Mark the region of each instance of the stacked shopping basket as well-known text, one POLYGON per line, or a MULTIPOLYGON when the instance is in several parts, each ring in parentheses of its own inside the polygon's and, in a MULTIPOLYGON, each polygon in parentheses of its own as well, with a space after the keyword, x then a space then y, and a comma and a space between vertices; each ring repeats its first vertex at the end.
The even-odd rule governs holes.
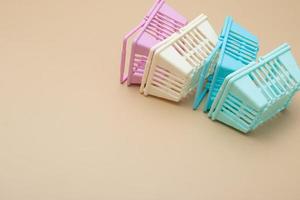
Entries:
POLYGON ((193 107, 196 111, 207 94, 205 105, 203 109, 211 119, 219 121, 245 133, 252 131, 257 127, 288 107, 293 97, 300 87, 300 71, 288 44, 283 45, 256 61, 259 48, 258 38, 238 24, 230 17, 226 18, 222 31, 219 38, 210 24, 206 15, 202 14, 188 23, 186 19, 162 0, 158 0, 138 27, 125 36, 122 52, 120 80, 122 84, 127 80, 128 85, 139 84, 141 93, 177 102, 196 93, 193 107), (134 37, 129 50, 126 43, 134 37), (124 78, 125 68, 127 68, 128 75, 124 78), (125 54, 130 51, 130 57, 125 54))

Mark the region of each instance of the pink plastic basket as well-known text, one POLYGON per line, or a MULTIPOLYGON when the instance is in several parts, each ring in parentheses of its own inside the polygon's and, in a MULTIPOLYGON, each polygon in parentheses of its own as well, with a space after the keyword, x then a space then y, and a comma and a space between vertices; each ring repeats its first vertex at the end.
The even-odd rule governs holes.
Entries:
POLYGON ((172 8, 165 3, 164 0, 157 0, 155 4, 151 9, 147 15, 139 25, 124 37, 122 52, 120 71, 120 82, 123 83, 127 80, 127 85, 136 84, 140 84, 141 82, 150 49, 156 44, 162 41, 187 24, 186 18, 179 14, 172 8), (131 46, 131 51, 129 63, 127 64, 128 68, 128 75, 126 76, 124 75, 125 71, 126 59, 127 44, 130 38, 133 38, 131 46))

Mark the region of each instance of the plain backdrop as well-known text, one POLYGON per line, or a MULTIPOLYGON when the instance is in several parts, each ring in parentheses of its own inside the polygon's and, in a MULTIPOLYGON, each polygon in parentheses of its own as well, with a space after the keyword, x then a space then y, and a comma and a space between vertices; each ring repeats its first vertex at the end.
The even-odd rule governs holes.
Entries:
MULTIPOLYGON (((0 200, 7 200, 165 200, 226 200, 300 200, 300 95, 296 95, 289 109, 247 136, 217 122, 213 122, 201 111, 194 112, 191 108, 192 97, 178 104, 150 97, 145 97, 139 94, 138 87, 129 87, 119 84, 119 67, 122 39, 125 34, 139 23, 153 3, 153 0, 128 0, 124 1, 102 0, 0 0, 0 200)), ((224 1, 210 0, 167 0, 169 4, 188 18, 192 19, 201 13, 208 15, 210 22, 219 34, 226 15, 231 15, 240 24, 259 37, 261 46, 259 55, 263 55, 286 41, 291 45, 295 57, 300 64, 300 19, 299 15, 300 5, 299 0, 228 0, 224 1)))

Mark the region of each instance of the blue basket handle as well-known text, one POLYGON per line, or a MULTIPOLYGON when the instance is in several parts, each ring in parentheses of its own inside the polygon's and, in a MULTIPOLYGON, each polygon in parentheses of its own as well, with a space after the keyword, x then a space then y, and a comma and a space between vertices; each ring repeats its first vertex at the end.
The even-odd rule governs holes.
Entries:
POLYGON ((216 59, 217 59, 218 52, 220 49, 222 45, 222 42, 219 41, 214 49, 211 53, 205 60, 203 66, 203 68, 200 74, 199 79, 198 85, 196 93, 195 98, 193 105, 193 109, 196 110, 198 109, 206 94, 208 93, 210 86, 211 80, 212 82, 213 75, 208 75, 209 69, 214 66, 212 66, 212 62, 216 59), (206 83, 206 78, 208 78, 206 83))

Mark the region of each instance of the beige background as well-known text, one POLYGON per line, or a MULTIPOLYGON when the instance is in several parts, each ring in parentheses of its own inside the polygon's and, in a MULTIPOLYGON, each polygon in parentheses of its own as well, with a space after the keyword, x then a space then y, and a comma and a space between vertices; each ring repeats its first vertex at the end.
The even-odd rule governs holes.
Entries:
MULTIPOLYGON (((296 96, 290 108, 285 112, 248 136, 243 135, 228 127, 210 120, 200 111, 194 113, 191 109, 192 98, 187 100, 179 105, 149 97, 140 96, 137 87, 127 87, 118 84, 120 50, 123 35, 137 24, 152 4, 152 0, 103 1, 99 0, 57 0, 53 1, 23 0, 0 0, 0 200, 7 200, 140 200, 218 200, 222 199, 235 200, 300 200, 300 94, 296 96)), ((299 16, 300 4, 298 0, 283 1, 239 0, 216 1, 212 0, 168 0, 169 4, 191 19, 203 12, 209 16, 211 23, 219 33, 226 15, 231 15, 241 24, 260 37, 261 45, 260 56, 286 41, 292 45, 295 57, 300 61, 300 20, 299 16)))

